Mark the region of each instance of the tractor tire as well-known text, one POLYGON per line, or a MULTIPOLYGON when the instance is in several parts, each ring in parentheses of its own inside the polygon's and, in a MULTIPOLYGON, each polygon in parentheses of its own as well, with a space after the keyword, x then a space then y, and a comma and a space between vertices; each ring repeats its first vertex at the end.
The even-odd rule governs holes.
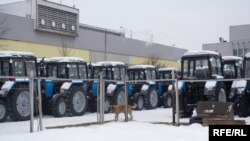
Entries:
POLYGON ((116 90, 115 91, 115 92, 113 96, 112 103, 114 105, 125 104, 125 92, 124 88, 120 88, 116 90))
POLYGON ((30 94, 28 90, 26 89, 16 89, 11 95, 8 100, 9 106, 8 104, 10 118, 14 121, 24 121, 29 119, 30 117, 30 94))
POLYGON ((179 100, 180 104, 180 110, 182 110, 181 117, 185 118, 186 117, 191 117, 192 116, 194 107, 188 105, 188 99, 184 93, 180 98, 180 102, 179 100))
POLYGON ((52 102, 51 107, 52 105, 52 115, 55 117, 62 117, 66 116, 66 110, 67 106, 65 101, 63 97, 61 95, 57 94, 53 96, 52 102))
POLYGON ((138 93, 135 93, 133 97, 133 103, 137 104, 136 105, 135 111, 136 110, 142 110, 144 106, 144 101, 143 96, 138 93))
POLYGON ((0 99, 0 123, 5 121, 7 117, 8 113, 7 111, 9 110, 7 110, 7 106, 5 102, 5 101, 0 99))
POLYGON ((88 101, 87 100, 86 94, 84 94, 83 89, 79 87, 77 87, 73 89, 72 90, 70 93, 71 94, 67 94, 67 98, 66 101, 67 105, 67 109, 68 115, 73 116, 80 116, 84 114, 87 108, 88 101))
POLYGON ((155 88, 151 88, 151 90, 150 88, 147 94, 144 98, 145 104, 146 109, 155 109, 157 107, 159 100, 157 92, 155 88))
POLYGON ((109 113, 110 111, 110 107, 111 105, 109 97, 105 97, 104 104, 104 113, 109 113))
POLYGON ((225 88, 223 87, 219 87, 216 92, 216 101, 221 102, 227 102, 227 98, 225 88))
POLYGON ((235 109, 235 114, 239 116, 240 117, 247 117, 248 115, 248 109, 247 104, 248 106, 247 102, 248 103, 246 99, 244 98, 246 97, 238 97, 237 95, 237 99, 236 97, 234 104, 235 102, 234 111, 235 109))
POLYGON ((163 98, 163 106, 164 108, 168 108, 172 107, 172 97, 170 93, 165 92, 163 95, 162 100, 163 98))

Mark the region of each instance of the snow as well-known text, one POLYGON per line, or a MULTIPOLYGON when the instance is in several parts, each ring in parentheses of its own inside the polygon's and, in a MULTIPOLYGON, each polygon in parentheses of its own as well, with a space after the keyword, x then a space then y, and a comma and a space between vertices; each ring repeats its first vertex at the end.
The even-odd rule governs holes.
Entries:
POLYGON ((250 58, 250 52, 248 52, 245 56, 245 57, 250 58))
POLYGON ((71 87, 72 83, 70 82, 64 82, 62 86, 61 85, 61 89, 67 90, 71 87))
MULTIPOLYGON (((33 141, 58 141, 56 140, 65 141, 79 140, 98 141, 127 141, 131 140, 146 141, 164 141, 168 140, 181 141, 185 140, 188 141, 208 141, 208 127, 198 124, 174 126, 170 124, 151 124, 156 122, 172 123, 172 108, 163 109, 165 108, 156 108, 158 109, 151 110, 133 111, 134 121, 124 122, 124 115, 120 113, 118 122, 113 121, 106 123, 102 125, 95 125, 75 127, 58 129, 46 129, 41 132, 29 133, 29 121, 15 122, 6 122, 0 124, 0 136, 1 140, 5 141, 14 141, 18 140, 33 141)), ((82 116, 73 117, 55 118, 51 116, 45 116, 43 121, 44 127, 49 127, 54 126, 76 124, 91 122, 96 122, 97 113, 87 113, 82 116)), ((114 113, 105 114, 105 121, 114 120, 114 113)), ((250 124, 250 117, 246 118, 240 118, 236 116, 235 119, 246 120, 246 124, 250 124)), ((183 123, 190 121, 186 118, 179 120, 183 123)), ((37 120, 34 124, 37 125, 37 120)))
POLYGON ((144 84, 141 89, 141 91, 147 91, 149 86, 150 85, 144 84))
POLYGON ((117 85, 111 84, 109 84, 107 88, 107 92, 108 94, 112 93, 115 89, 117 85))
POLYGON ((102 62, 98 62, 94 64, 91 65, 95 66, 117 66, 118 65, 125 66, 125 63, 117 61, 100 61, 102 62))
POLYGON ((0 57, 4 57, 17 56, 34 56, 34 54, 30 52, 26 52, 12 51, 0 51, 0 57))
POLYGON ((225 60, 243 60, 243 58, 242 57, 234 56, 223 56, 222 59, 225 60))
POLYGON ((158 71, 173 71, 171 70, 175 71, 178 71, 180 69, 174 68, 169 67, 167 68, 159 68, 158 71))
POLYGON ((134 66, 130 66, 129 69, 142 69, 151 68, 155 68, 155 66, 149 65, 132 65, 134 66))
POLYGON ((200 50, 202 51, 189 51, 185 53, 184 52, 184 56, 188 56, 199 55, 204 55, 209 54, 216 55, 220 55, 218 52, 205 50, 200 50))
POLYGON ((48 62, 85 62, 84 59, 77 57, 53 57, 49 59, 48 58, 48 62))
POLYGON ((237 88, 237 89, 239 93, 239 94, 243 94, 241 93, 245 90, 247 83, 247 81, 245 80, 236 80, 234 81, 233 82, 231 88, 237 88))
POLYGON ((215 81, 211 80, 209 81, 207 81, 205 85, 205 88, 209 89, 207 90, 212 90, 212 87, 213 89, 216 85, 217 81, 213 80, 215 81))

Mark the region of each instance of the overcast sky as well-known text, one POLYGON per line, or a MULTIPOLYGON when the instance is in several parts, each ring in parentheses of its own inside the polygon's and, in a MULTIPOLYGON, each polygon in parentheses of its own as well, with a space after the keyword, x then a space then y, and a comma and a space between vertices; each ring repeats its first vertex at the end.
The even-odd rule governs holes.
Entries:
MULTIPOLYGON (((227 42, 229 38, 229 26, 233 25, 250 24, 250 0, 49 0, 51 1, 65 4, 71 6, 75 3, 76 8, 80 9, 80 22, 83 23, 116 30, 121 31, 120 26, 125 28, 126 37, 127 35, 129 38, 132 30, 132 37, 138 39, 150 41, 151 34, 154 42, 173 46, 172 45, 190 50, 197 50, 201 49, 203 43, 210 43, 219 42, 219 37, 223 37, 227 42)), ((15 1, 21 1, 19 0, 0 0, 0 3, 3 3, 15 1)))

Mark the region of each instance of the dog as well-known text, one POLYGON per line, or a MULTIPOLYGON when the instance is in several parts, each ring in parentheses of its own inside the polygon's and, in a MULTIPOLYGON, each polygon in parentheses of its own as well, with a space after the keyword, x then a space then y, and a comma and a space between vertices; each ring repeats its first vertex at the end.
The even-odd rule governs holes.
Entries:
MULTIPOLYGON (((115 121, 117 121, 119 116, 119 114, 123 112, 125 116, 126 106, 125 104, 121 104, 119 105, 111 105, 110 107, 110 111, 114 113, 115 113, 115 121)), ((131 118, 131 120, 133 120, 132 111, 132 109, 134 109, 138 106, 136 104, 132 105, 127 104, 127 111, 131 118)))

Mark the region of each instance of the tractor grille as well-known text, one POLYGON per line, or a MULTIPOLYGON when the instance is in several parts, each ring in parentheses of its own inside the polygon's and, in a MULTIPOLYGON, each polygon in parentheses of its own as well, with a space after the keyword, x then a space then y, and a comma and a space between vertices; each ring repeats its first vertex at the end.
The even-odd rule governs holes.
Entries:
POLYGON ((187 83, 187 90, 188 88, 187 95, 187 99, 189 104, 195 104, 198 102, 196 101, 204 100, 204 94, 205 82, 194 82, 192 83, 187 83))

